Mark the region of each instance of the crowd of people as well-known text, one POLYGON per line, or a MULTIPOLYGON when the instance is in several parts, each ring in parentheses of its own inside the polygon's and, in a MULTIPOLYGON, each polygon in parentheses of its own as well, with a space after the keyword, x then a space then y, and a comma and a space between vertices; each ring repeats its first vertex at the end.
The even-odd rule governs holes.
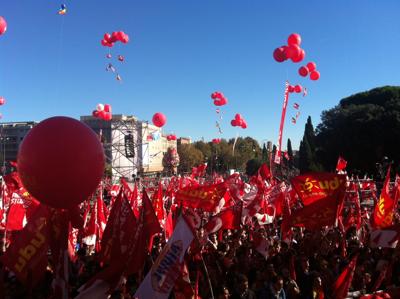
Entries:
MULTIPOLYGON (((181 273, 171 293, 169 298, 217 298, 250 299, 255 298, 278 299, 309 299, 340 298, 338 287, 338 277, 346 270, 353 259, 357 257, 354 275, 344 278, 350 280, 346 298, 400 298, 400 247, 386 248, 370 246, 371 228, 369 221, 372 209, 363 211, 361 226, 350 225, 346 231, 334 226, 311 231, 300 227, 292 227, 290 239, 283 239, 281 231, 282 217, 276 217, 271 223, 261 224, 256 219, 242 223, 240 229, 228 229, 209 234, 201 227, 196 230, 197 235, 186 253, 181 273)), ((50 253, 46 273, 39 284, 32 286, 20 283, 12 271, 5 267, 1 267, 0 298, 54 298, 53 283, 55 269, 50 253)), ((79 237, 75 249, 76 259, 70 263, 68 279, 69 298, 74 298, 79 295, 78 289, 103 269, 94 246, 85 245, 79 237)), ((111 290, 109 298, 133 298, 136 290, 166 244, 165 234, 161 233, 154 237, 152 249, 141 272, 123 278, 117 288, 111 290)), ((400 223, 399 213, 394 215, 394 225, 400 223)), ((209 215, 203 212, 201 222, 206 223, 209 215)), ((11 238, 18 238, 18 231, 14 231, 11 238)), ((166 209, 170 208, 166 202, 166 209)))

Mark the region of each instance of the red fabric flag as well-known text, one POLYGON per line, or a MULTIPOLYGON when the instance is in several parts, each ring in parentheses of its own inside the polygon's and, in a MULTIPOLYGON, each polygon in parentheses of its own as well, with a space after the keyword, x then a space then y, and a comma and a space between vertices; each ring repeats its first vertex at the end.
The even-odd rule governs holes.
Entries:
POLYGON ((263 163, 260 168, 259 167, 258 173, 261 177, 263 180, 267 180, 271 178, 271 172, 269 168, 266 163, 263 163))
POLYGON ((49 245, 47 230, 49 211, 45 205, 40 205, 29 222, 19 234, 13 243, 9 247, 5 253, 1 258, 2 263, 15 273, 16 276, 22 284, 33 286, 42 279, 46 269, 47 263, 47 253, 49 245))
POLYGON ((187 187, 180 190, 176 193, 176 202, 183 205, 185 207, 198 208, 202 208, 204 211, 211 212, 215 211, 218 206, 221 199, 225 194, 227 187, 225 183, 221 183, 217 184, 209 185, 205 185, 194 187, 187 187))
POLYGON ((381 228, 392 226, 395 203, 393 199, 390 195, 389 185, 390 183, 390 166, 389 166, 379 200, 375 207, 373 215, 372 220, 374 227, 381 228))
POLYGON ((174 285, 176 280, 181 274, 181 264, 187 249, 194 238, 194 235, 191 229, 182 216, 178 220, 178 221, 173 234, 165 246, 145 278, 140 285, 134 296, 140 299, 152 298, 167 299, 174 285))
POLYGON ((122 191, 120 191, 113 206, 106 226, 103 235, 101 242, 100 260, 106 264, 109 264, 120 259, 121 257, 126 255, 131 244, 132 238, 135 234, 136 226, 136 221, 129 203, 122 191))
POLYGON ((134 188, 130 201, 132 209, 136 218, 139 218, 139 202, 140 198, 138 190, 138 184, 135 183, 134 188))
POLYGON ((242 210, 242 204, 238 204, 238 205, 228 208, 222 211, 218 214, 212 217, 209 221, 204 227, 204 230, 209 234, 214 233, 222 229, 240 229, 242 210))
POLYGON ((174 227, 172 215, 172 211, 170 211, 166 219, 165 230, 165 237, 167 241, 171 236, 173 232, 174 227))
POLYGON ((347 294, 353 278, 353 276, 356 266, 358 255, 357 255, 353 257, 353 258, 336 280, 333 286, 333 294, 332 298, 337 299, 343 299, 347 297, 347 294))
POLYGON ((158 220, 146 191, 143 188, 143 195, 142 206, 139 219, 137 228, 133 238, 134 247, 131 251, 131 255, 128 262, 128 274, 136 273, 142 269, 144 265, 147 253, 151 248, 151 241, 154 235, 162 231, 158 220))
POLYGON ((98 227, 96 223, 97 221, 97 202, 95 202, 91 208, 90 207, 90 203, 87 208, 90 208, 90 215, 89 221, 87 221, 88 217, 86 213, 86 218, 83 235, 82 242, 87 245, 91 246, 95 246, 98 240, 97 239, 98 231, 98 227))
POLYGON ((25 214, 25 209, 23 205, 23 201, 17 193, 13 193, 10 203, 7 215, 6 224, 6 230, 10 231, 19 230, 23 229, 24 226, 26 221, 25 214))
POLYGON ((54 298, 68 299, 69 289, 68 280, 69 282, 69 254, 68 250, 69 224, 69 216, 67 211, 52 209, 48 227, 48 234, 50 247, 54 262, 54 273, 55 275, 52 286, 54 291, 54 298))
POLYGON ((188 268, 185 261, 184 263, 183 261, 181 268, 181 275, 177 280, 175 283, 174 290, 175 298, 177 299, 181 299, 192 298, 194 294, 194 291, 191 285, 188 268))
POLYGON ((157 191, 153 194, 152 203, 154 210, 154 211, 161 226, 164 227, 165 223, 164 215, 163 194, 163 190, 162 185, 160 180, 159 183, 157 191))
POLYGON ((343 215, 342 217, 342 223, 345 230, 346 230, 352 226, 350 225, 356 225, 356 229, 360 229, 362 222, 361 215, 360 198, 359 196, 357 184, 353 182, 351 182, 347 190, 346 191, 345 200, 344 200, 347 206, 347 208, 348 209, 343 209, 343 214, 345 210, 347 210, 347 215, 343 215))
POLYGON ((341 171, 345 169, 347 165, 347 161, 340 156, 339 157, 337 162, 336 171, 341 171))
POLYGON ((345 192, 345 187, 346 181, 344 176, 340 175, 325 173, 321 173, 319 174, 312 174, 299 176, 293 179, 292 178, 292 183, 303 202, 305 206, 294 211, 292 211, 291 215, 288 219, 284 219, 285 225, 290 226, 302 226, 314 231, 324 226, 330 226, 335 224, 338 215, 341 211, 345 192))
POLYGON ((346 177, 343 175, 334 174, 330 173, 311 173, 298 176, 291 179, 292 186, 296 191, 304 205, 305 206, 309 205, 318 200, 335 196, 339 193, 344 196, 345 191, 346 177))

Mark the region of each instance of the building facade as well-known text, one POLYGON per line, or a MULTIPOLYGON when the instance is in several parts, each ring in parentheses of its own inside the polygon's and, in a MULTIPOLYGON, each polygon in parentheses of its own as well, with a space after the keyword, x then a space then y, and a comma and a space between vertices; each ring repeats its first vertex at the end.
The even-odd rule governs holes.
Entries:
POLYGON ((29 131, 29 130, 35 126, 39 122, 31 121, 25 122, 10 122, 0 123, 0 157, 1 165, 4 165, 5 162, 12 161, 16 161, 19 147, 22 141, 29 131))
POLYGON ((119 115, 113 115, 112 121, 106 121, 90 116, 81 116, 81 120, 95 131, 99 136, 103 144, 106 156, 107 163, 111 170, 113 181, 117 181, 121 176, 130 179, 138 175, 144 175, 157 172, 162 172, 164 168, 162 163, 164 155, 170 147, 176 148, 177 141, 168 141, 166 137, 162 132, 162 129, 146 122, 140 121, 135 116, 119 115))

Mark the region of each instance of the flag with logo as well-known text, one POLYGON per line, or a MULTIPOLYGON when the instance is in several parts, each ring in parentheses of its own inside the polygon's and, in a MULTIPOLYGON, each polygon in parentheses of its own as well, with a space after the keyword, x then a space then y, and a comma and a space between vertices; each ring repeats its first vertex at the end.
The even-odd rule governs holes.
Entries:
POLYGON ((180 216, 178 220, 173 234, 167 243, 140 285, 134 296, 135 298, 142 299, 152 298, 155 299, 166 299, 168 298, 177 278, 182 274, 182 266, 181 268, 186 251, 194 237, 193 232, 182 216, 180 216))
POLYGON ((226 184, 222 182, 217 184, 209 185, 205 185, 194 187, 186 187, 178 191, 175 199, 177 204, 181 204, 185 207, 196 208, 201 208, 207 212, 211 212, 215 211, 219 204, 221 199, 223 198, 227 190, 226 184))
POLYGON ((380 196, 378 203, 375 206, 374 212, 372 218, 373 226, 377 228, 383 228, 391 226, 393 221, 393 217, 395 205, 395 201, 391 196, 389 188, 390 180, 390 167, 389 165, 384 183, 380 196))

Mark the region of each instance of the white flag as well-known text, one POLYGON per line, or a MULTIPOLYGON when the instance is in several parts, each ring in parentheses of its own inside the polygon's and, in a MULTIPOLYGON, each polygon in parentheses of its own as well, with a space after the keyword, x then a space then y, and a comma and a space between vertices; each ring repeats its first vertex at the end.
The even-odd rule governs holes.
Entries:
POLYGON ((176 280, 181 274, 181 266, 186 251, 194 237, 191 229, 182 216, 180 216, 176 225, 175 230, 150 270, 136 292, 134 297, 140 299, 145 299, 149 298, 156 299, 167 299, 174 285, 176 280))

